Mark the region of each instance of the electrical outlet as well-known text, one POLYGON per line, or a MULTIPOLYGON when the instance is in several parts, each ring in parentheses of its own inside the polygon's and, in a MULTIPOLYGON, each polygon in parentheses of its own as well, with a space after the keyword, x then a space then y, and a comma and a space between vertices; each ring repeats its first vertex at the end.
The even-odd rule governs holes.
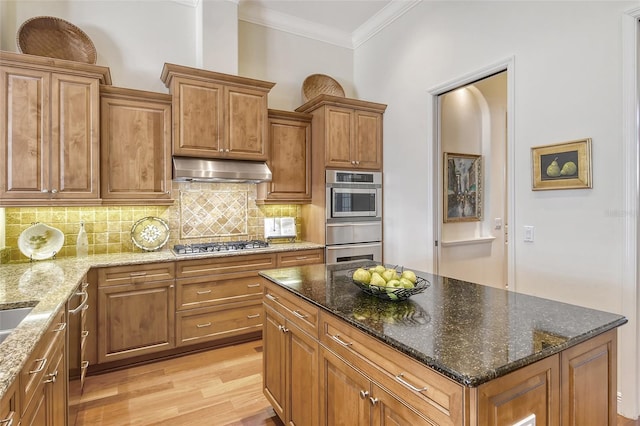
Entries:
POLYGON ((527 242, 533 242, 534 240, 534 226, 524 226, 524 241, 527 242))
POLYGON ((512 426, 536 426, 536 416, 535 414, 531 414, 525 418, 513 424, 512 426))

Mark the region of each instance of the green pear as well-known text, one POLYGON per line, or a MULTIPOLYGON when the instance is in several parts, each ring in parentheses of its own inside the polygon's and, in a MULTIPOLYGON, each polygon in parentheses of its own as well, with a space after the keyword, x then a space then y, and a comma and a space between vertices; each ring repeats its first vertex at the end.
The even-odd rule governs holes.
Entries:
POLYGON ((382 265, 379 264, 374 267, 376 273, 381 274, 387 269, 382 265))
POLYGON ((561 172, 560 168, 557 161, 557 157, 556 157, 547 168, 546 173, 549 177, 556 177, 560 176, 561 172))
POLYGON ((414 283, 407 278, 405 277, 401 277, 399 281, 403 286, 405 288, 414 288, 414 283))
POLYGON ((570 176, 576 174, 577 170, 577 167, 575 163, 571 161, 565 163, 564 164, 560 172, 560 175, 565 176, 570 176))
POLYGON ((386 287, 386 282, 382 276, 379 273, 375 272, 371 275, 371 278, 369 284, 372 285, 382 287, 386 287))
POLYGON ((391 292, 394 291, 399 288, 403 288, 403 287, 402 283, 398 280, 396 279, 392 279, 386 283, 386 286, 387 292, 391 292))
POLYGON ((387 282, 391 280, 397 279, 398 277, 397 271, 394 269, 386 269, 385 271, 381 273, 381 275, 387 282))
POLYGON ((357 281, 362 283, 369 284, 369 283, 371 279, 371 273, 368 271, 362 268, 358 268, 353 274, 353 280, 357 281))
POLYGON ((417 279, 416 275, 413 271, 409 270, 404 270, 402 273, 401 277, 404 278, 408 279, 411 283, 415 283, 417 279))

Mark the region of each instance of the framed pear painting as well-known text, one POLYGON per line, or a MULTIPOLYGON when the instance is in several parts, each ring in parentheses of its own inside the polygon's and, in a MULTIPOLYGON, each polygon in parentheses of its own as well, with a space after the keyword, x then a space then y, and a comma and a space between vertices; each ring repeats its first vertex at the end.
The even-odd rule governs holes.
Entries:
POLYGON ((591 138, 535 147, 531 148, 533 172, 532 185, 532 190, 573 189, 579 189, 592 188, 591 142, 591 138))

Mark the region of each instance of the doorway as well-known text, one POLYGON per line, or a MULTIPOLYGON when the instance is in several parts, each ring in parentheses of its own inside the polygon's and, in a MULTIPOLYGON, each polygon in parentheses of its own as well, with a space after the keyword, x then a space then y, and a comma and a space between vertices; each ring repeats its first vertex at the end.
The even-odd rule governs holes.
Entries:
POLYGON ((441 179, 436 190, 438 211, 435 235, 437 235, 435 271, 440 275, 500 288, 509 288, 509 255, 508 234, 510 213, 509 180, 508 70, 504 68, 449 88, 437 94, 437 172, 441 179))

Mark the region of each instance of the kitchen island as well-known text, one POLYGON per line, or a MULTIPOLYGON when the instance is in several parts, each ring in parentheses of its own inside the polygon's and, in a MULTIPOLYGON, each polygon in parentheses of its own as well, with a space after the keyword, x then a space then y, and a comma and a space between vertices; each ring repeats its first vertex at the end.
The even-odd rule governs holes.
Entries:
POLYGON ((417 273, 432 284, 427 290, 402 302, 384 301, 364 293, 351 282, 349 273, 363 261, 336 265, 317 265, 261 271, 265 279, 264 364, 264 392, 283 421, 296 423, 332 424, 337 418, 348 424, 383 424, 392 420, 400 424, 511 425, 525 419, 536 425, 616 425, 616 328, 628 322, 623 316, 424 273, 417 273), (305 398, 296 397, 302 391, 305 398))

